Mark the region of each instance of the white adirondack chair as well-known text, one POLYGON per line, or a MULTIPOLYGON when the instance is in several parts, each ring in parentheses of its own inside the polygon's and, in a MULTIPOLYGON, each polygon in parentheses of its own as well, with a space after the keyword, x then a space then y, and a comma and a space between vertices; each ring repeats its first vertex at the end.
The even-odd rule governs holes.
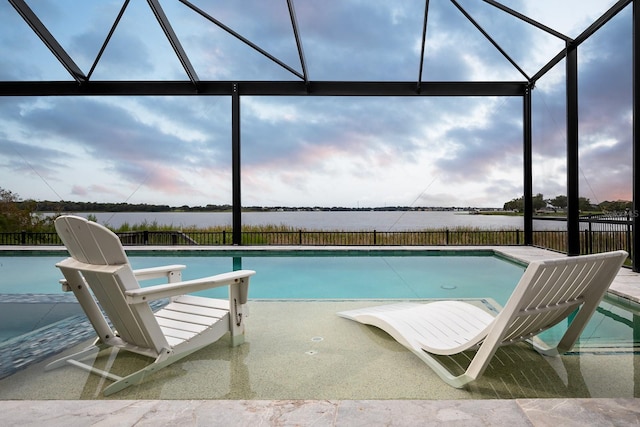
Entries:
POLYGON ((482 375, 499 346, 530 340, 535 350, 544 355, 557 355, 571 349, 579 337, 628 255, 624 250, 600 254, 570 257, 533 262, 529 265, 504 308, 496 315, 465 301, 439 301, 428 303, 400 303, 341 312, 337 315, 362 323, 375 326, 385 331, 427 363, 442 379, 452 386, 460 388, 482 375), (454 375, 437 359, 437 355, 454 355, 464 351, 478 349, 463 375, 454 375), (556 347, 549 347, 535 336, 559 323, 574 313, 569 326, 556 347))
POLYGON ((232 345, 240 345, 244 340, 244 305, 247 301, 249 277, 256 273, 250 270, 241 270, 188 281, 181 281, 181 271, 185 266, 177 265, 137 270, 132 269, 118 237, 106 227, 77 216, 60 216, 55 222, 56 229, 71 256, 56 265, 64 274, 63 288, 74 293, 98 335, 94 345, 79 353, 59 359, 47 365, 46 370, 70 364, 115 381, 103 390, 106 396, 142 381, 144 377, 216 341, 229 331, 232 345), (109 346, 154 358, 153 363, 123 378, 81 362, 85 358, 109 346), (185 294, 220 286, 229 286, 229 300, 199 297, 185 294), (169 283, 140 288, 138 280, 167 278, 169 283), (169 304, 155 313, 150 309, 149 301, 170 298, 169 304), (105 318, 103 311, 113 326, 105 318))

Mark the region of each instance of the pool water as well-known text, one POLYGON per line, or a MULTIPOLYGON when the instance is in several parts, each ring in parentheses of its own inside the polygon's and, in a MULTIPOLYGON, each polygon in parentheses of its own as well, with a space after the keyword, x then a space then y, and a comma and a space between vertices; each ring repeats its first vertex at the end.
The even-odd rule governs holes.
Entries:
MULTIPOLYGON (((241 268, 254 270, 258 273, 251 278, 249 297, 254 300, 379 300, 488 298, 495 302, 498 307, 504 305, 525 269, 523 265, 495 255, 492 251, 343 251, 214 251, 192 252, 186 251, 130 253, 130 261, 134 269, 173 264, 184 264, 183 279, 188 280, 241 268)), ((601 304, 581 336, 579 348, 633 350, 640 341, 640 312, 637 307, 618 298, 607 297, 601 304)), ((67 253, 58 252, 54 254, 31 256, 8 255, 0 257, 0 294, 63 294, 58 281, 62 276, 54 264, 65 258, 67 253)), ((541 338, 551 343, 558 340, 566 328, 566 322, 544 333, 541 338)), ((223 298, 228 297, 225 287, 201 292, 201 295, 223 298)), ((26 330, 13 329, 10 334, 0 333, 1 341, 32 330, 25 321, 26 330)), ((156 280, 140 283, 144 286, 164 282, 156 280)), ((25 308, 25 320, 32 316, 25 308)))
MULTIPOLYGON (((422 252, 408 254, 402 251, 386 252, 367 251, 329 252, 306 252, 302 255, 286 252, 258 252, 234 253, 207 252, 194 255, 184 252, 153 256, 132 254, 129 261, 134 269, 173 264, 184 264, 183 281, 243 268, 259 272, 251 280, 250 299, 407 299, 489 297, 504 305, 524 270, 524 266, 500 258, 487 251, 465 252, 459 255, 422 252)), ((51 256, 0 256, 0 294, 21 294, 32 293, 49 294, 62 292, 58 281, 62 276, 54 264, 63 259, 64 255, 51 256)), ((223 288, 201 292, 206 296, 225 297, 227 291, 223 288)), ((141 285, 155 284, 161 281, 148 281, 141 285)))
MULTIPOLYGON (((230 347, 228 336, 146 378, 140 385, 130 387, 106 399, 140 400, 181 400, 186 406, 210 399, 253 401, 279 400, 283 406, 306 400, 323 401, 363 401, 388 399, 405 402, 408 408, 422 409, 414 403, 418 400, 501 399, 590 398, 638 398, 638 370, 640 355, 579 353, 553 358, 541 357, 526 344, 500 348, 484 375, 466 389, 456 389, 447 385, 415 355, 382 331, 337 316, 335 312, 361 308, 390 301, 328 300, 251 300, 245 345, 230 347)), ((110 382, 72 366, 44 372, 43 365, 59 356, 53 356, 36 365, 0 380, 0 400, 46 400, 50 401, 88 399, 93 401, 103 399, 102 390, 110 382)), ((99 369, 107 369, 117 375, 130 373, 149 364, 150 359, 126 352, 105 352, 85 362, 99 369)), ((88 344, 88 337, 78 346, 64 346, 63 351, 70 353, 88 344)), ((285 421, 310 424, 296 412, 285 421)), ((442 405, 443 411, 457 410, 455 402, 442 405)), ((474 425, 470 419, 457 417, 462 425, 474 425)), ((303 410, 303 415, 315 416, 309 410, 303 410)), ((456 357, 452 362, 467 362, 456 357)), ((255 425, 265 418, 255 418, 255 425)), ((333 424, 329 421, 315 424, 333 424)))
MULTIPOLYGON (((135 268, 179 262, 189 266, 183 272, 183 278, 190 279, 205 276, 216 272, 242 268, 259 272, 251 278, 250 298, 255 299, 408 299, 477 297, 491 295, 499 302, 505 302, 524 271, 524 267, 493 256, 437 256, 429 255, 415 256, 389 255, 347 256, 334 254, 330 256, 289 256, 283 255, 234 257, 235 259, 213 259, 198 257, 181 258, 132 257, 135 268)), ((226 289, 216 289, 203 292, 204 295, 222 297, 226 296, 226 289)))

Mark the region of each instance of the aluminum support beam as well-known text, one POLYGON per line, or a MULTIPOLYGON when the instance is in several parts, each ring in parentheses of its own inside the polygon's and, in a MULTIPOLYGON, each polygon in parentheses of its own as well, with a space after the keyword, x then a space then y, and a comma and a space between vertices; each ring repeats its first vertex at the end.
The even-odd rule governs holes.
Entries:
POLYGON ((238 84, 233 83, 232 106, 232 196, 232 231, 233 235, 232 242, 233 245, 241 245, 242 229, 242 223, 241 214, 242 210, 241 199, 241 143, 240 134, 241 130, 240 117, 240 97, 238 84))
POLYGON ((87 75, 87 79, 90 79, 102 56, 116 29, 120 22, 129 3, 129 0, 125 0, 114 22, 111 27, 109 32, 101 47, 97 56, 90 70, 87 75))
POLYGON ((639 30, 640 20, 640 6, 637 0, 633 2, 632 23, 633 21, 632 41, 633 45, 632 52, 632 75, 633 87, 632 91, 633 97, 633 132, 632 139, 633 155, 633 177, 632 196, 633 200, 632 231, 632 241, 631 256, 633 269, 636 273, 640 271, 640 210, 640 124, 638 120, 638 114, 640 114, 640 80, 638 79, 640 71, 640 34, 639 30))
POLYGON ((170 22, 160 4, 158 0, 148 0, 148 3, 166 36, 189 78, 194 85, 198 84, 199 79, 194 68, 182 46, 170 22))
POLYGON ((299 32, 299 28, 295 12, 295 8, 293 4, 293 0, 287 0, 288 7, 293 30, 299 57, 302 69, 303 78, 306 85, 309 85, 309 80, 302 42, 299 32))
POLYGON ((532 176, 533 172, 532 161, 532 96, 530 87, 525 94, 523 98, 523 167, 524 223, 524 245, 533 245, 533 181, 532 176))
MULTIPOLYGON (((626 7, 626 6, 634 0, 620 0, 614 5, 603 15, 570 43, 572 47, 577 48, 581 43, 585 41, 594 33, 608 22, 626 7)), ((568 51, 568 47, 566 47, 561 51, 555 57, 544 66, 532 77, 531 81, 535 83, 538 80, 548 72, 563 59, 567 56, 568 51)))
POLYGON ((529 81, 531 80, 525 72, 507 53, 478 23, 456 0, 450 0, 459 10, 480 32, 512 65, 515 68, 529 81))
POLYGON ((87 77, 50 32, 26 3, 22 0, 8 0, 16 10, 63 66, 78 83, 86 82, 87 77))
POLYGON ((428 20, 429 0, 425 0, 424 16, 422 33, 421 46, 421 51, 419 68, 417 88, 417 92, 420 93, 422 88, 422 82, 424 62, 425 53, 426 45, 426 39, 428 20))
POLYGON ((563 40, 567 42, 571 41, 572 39, 557 31, 534 20, 510 8, 509 8, 494 0, 484 0, 484 2, 489 4, 519 19, 535 27, 563 40))
POLYGON ((578 67, 577 46, 569 46, 567 50, 566 71, 566 87, 567 145, 566 149, 567 155, 567 200, 568 204, 567 215, 567 254, 571 256, 580 254, 579 206, 579 152, 578 129, 578 67))
POLYGON ((203 10, 199 8, 189 1, 187 0, 180 0, 180 2, 205 18, 245 44, 249 46, 269 59, 287 70, 301 79, 305 80, 305 76, 299 73, 299 72, 283 62, 243 36, 233 30, 203 10))
MULTIPOLYGON (((416 89, 416 82, 390 82, 312 81, 307 85, 302 81, 245 81, 236 83, 241 95, 260 96, 399 96, 523 96, 527 88, 527 82, 422 82, 420 93, 416 89)), ((165 95, 178 96, 206 96, 233 95, 234 82, 225 81, 199 81, 197 90, 191 82, 185 81, 92 81, 79 85, 72 81, 44 82, 32 81, 28 82, 6 81, 0 83, 0 96, 143 96, 150 95, 161 96, 165 95)))

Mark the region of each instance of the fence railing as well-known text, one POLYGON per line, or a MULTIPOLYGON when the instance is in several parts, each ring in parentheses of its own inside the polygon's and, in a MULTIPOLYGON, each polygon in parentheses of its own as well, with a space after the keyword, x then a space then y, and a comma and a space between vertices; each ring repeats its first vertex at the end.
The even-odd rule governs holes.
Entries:
MULTIPOLYGON (((296 245, 339 246, 404 245, 408 246, 425 245, 520 245, 524 239, 522 230, 488 230, 484 231, 472 230, 445 230, 409 231, 386 232, 372 231, 258 231, 243 232, 241 242, 245 245, 296 245)), ((229 231, 138 231, 117 233, 123 245, 173 246, 178 245, 200 245, 207 246, 232 245, 233 233, 229 231)), ((0 233, 0 245, 61 245, 62 243, 56 233, 38 233, 22 232, 20 233, 0 233)))
MULTIPOLYGON (((591 215, 580 217, 580 254, 598 253, 621 249, 627 251, 631 256, 634 250, 632 241, 633 222, 628 213, 620 215, 591 215)), ((533 231, 533 245, 567 253, 567 232, 562 230, 533 231)), ((566 223, 566 218, 556 217, 535 217, 534 220, 547 221, 561 221, 566 223)))
POLYGON ((56 232, 37 233, 25 232, 2 232, 0 235, 0 245, 26 245, 30 246, 49 245, 63 245, 56 232))
POLYGON ((252 245, 316 245, 320 246, 327 245, 350 245, 354 246, 365 245, 397 246, 402 245, 406 246, 429 245, 520 245, 523 239, 523 232, 519 230, 466 231, 454 230, 406 231, 389 232, 369 231, 301 231, 287 232, 242 232, 242 243, 252 245))
MULTIPOLYGON (((359 246, 443 246, 520 245, 524 243, 524 232, 520 230, 484 230, 445 229, 441 230, 409 231, 308 231, 304 230, 292 231, 251 231, 242 233, 241 239, 242 245, 359 246)), ((632 254, 632 221, 628 218, 605 218, 600 216, 580 218, 580 245, 581 253, 596 253, 619 249, 623 249, 632 254)), ((234 234, 230 231, 137 231, 117 233, 124 245, 175 246, 180 245, 221 246, 232 245, 234 234)), ((41 233, 17 232, 19 233, 0 233, 0 245, 19 245, 34 246, 63 244, 55 232, 41 233)), ((567 232, 562 230, 542 230, 533 232, 533 242, 535 246, 551 249, 560 252, 567 252, 567 232)), ((564 220, 557 218, 535 217, 536 220, 564 220)))

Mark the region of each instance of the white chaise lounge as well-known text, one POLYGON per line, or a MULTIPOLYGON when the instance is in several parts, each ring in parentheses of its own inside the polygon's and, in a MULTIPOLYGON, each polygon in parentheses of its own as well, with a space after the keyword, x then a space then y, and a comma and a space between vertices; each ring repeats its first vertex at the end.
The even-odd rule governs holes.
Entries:
POLYGON ((385 331, 427 363, 442 379, 452 386, 460 388, 482 375, 499 346, 530 340, 535 350, 545 355, 558 355, 572 348, 615 277, 628 254, 622 250, 609 253, 561 258, 534 262, 529 265, 504 308, 496 315, 465 301, 440 301, 428 303, 400 303, 341 312, 337 315, 362 323, 375 326, 385 331), (468 350, 477 350, 465 372, 461 375, 454 375, 437 359, 438 355, 451 356, 468 350), (569 326, 557 346, 550 348, 534 336, 557 324, 572 315, 569 326))
POLYGON ((195 280, 181 281, 181 272, 185 265, 175 265, 133 271, 118 237, 106 227, 77 216, 61 216, 55 220, 56 229, 71 256, 56 265, 64 275, 63 288, 74 293, 98 335, 94 345, 81 352, 52 362, 45 369, 52 369, 68 363, 115 381, 103 390, 106 396, 142 381, 144 377, 216 341, 230 331, 232 345, 240 345, 244 340, 244 305, 247 300, 249 277, 256 273, 250 270, 234 271, 195 280), (155 359, 150 365, 125 377, 120 377, 86 364, 81 360, 109 346, 147 356, 155 359), (224 300, 185 295, 190 293, 219 286, 229 286, 229 300, 224 300), (149 301, 170 297, 170 303, 155 313, 150 309, 149 301), (138 280, 167 278, 169 283, 141 288, 138 280), (103 312, 111 323, 111 327, 103 312))

